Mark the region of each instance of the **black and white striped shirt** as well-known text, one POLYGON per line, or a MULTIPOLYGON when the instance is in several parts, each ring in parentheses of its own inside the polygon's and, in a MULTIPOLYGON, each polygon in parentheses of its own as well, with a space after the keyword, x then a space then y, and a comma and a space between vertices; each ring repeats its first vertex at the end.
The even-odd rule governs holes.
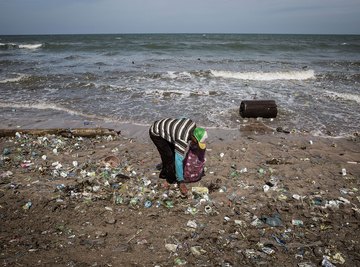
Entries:
POLYGON ((191 120, 186 118, 178 119, 167 118, 155 122, 150 128, 150 133, 156 136, 160 136, 169 142, 175 144, 175 150, 182 155, 185 156, 185 152, 192 135, 193 131, 196 127, 196 124, 191 120))

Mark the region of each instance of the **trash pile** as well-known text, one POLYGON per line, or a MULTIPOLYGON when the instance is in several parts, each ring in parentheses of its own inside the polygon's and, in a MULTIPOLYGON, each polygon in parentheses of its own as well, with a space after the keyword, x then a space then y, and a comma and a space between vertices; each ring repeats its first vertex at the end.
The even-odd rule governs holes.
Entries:
MULTIPOLYGON (((15 137, 1 138, 0 179, 0 214, 5 228, 12 224, 10 218, 18 214, 28 219, 32 216, 54 216, 54 222, 61 219, 67 221, 66 227, 73 229, 62 245, 62 249, 77 250, 81 251, 83 246, 109 256, 108 261, 98 263, 110 265, 123 262, 125 258, 111 261, 112 247, 118 247, 123 252, 134 256, 127 263, 157 266, 268 266, 273 265, 306 267, 315 266, 355 266, 360 263, 359 224, 359 172, 354 167, 357 163, 352 161, 345 166, 335 165, 331 159, 300 145, 296 148, 282 140, 275 153, 271 144, 262 144, 263 153, 256 147, 261 143, 253 139, 246 140, 244 147, 212 149, 208 151, 204 179, 198 183, 188 184, 190 194, 185 198, 174 184, 169 190, 162 187, 156 167, 159 157, 155 148, 146 144, 137 144, 134 140, 119 136, 99 136, 95 138, 65 137, 56 135, 36 136, 16 133, 15 137), (77 215, 79 210, 86 214, 111 214, 111 220, 107 219, 105 226, 99 222, 95 231, 83 234, 84 226, 78 227, 77 215), (53 208, 51 214, 45 214, 48 200, 62 205, 62 209, 53 208), (118 245, 120 241, 110 236, 124 236, 124 244, 118 245), (110 229, 106 226, 110 224, 115 226, 110 229), (155 220, 155 226, 149 223, 155 220)), ((16 251, 24 248, 15 242, 13 230, 8 232, 4 230, 3 258, 9 261, 16 251)), ((61 241, 61 233, 66 232, 57 226, 56 235, 45 235, 52 230, 41 230, 38 238, 53 238, 58 241, 46 241, 51 244, 61 241)), ((37 219, 33 217, 27 224, 21 219, 19 228, 29 229, 37 219)), ((38 246, 27 251, 42 251, 38 246)), ((96 225, 94 221, 85 225, 96 225)))

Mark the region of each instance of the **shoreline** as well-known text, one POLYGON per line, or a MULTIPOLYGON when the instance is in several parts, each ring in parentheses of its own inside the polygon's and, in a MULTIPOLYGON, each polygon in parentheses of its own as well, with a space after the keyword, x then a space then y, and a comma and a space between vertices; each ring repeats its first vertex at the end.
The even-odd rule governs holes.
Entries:
MULTIPOLYGON (((56 116, 34 118, 25 120, 24 118, 1 118, 3 121, 0 129, 17 129, 21 132, 21 129, 41 129, 62 128, 66 129, 79 128, 98 128, 111 129, 116 131, 120 131, 123 135, 143 141, 148 140, 148 130, 151 124, 138 123, 134 122, 125 122, 114 120, 105 120, 84 118, 68 114, 67 115, 61 114, 60 119, 56 118, 56 116)), ((289 135, 294 135, 308 136, 312 138, 320 138, 339 139, 355 137, 360 135, 360 132, 354 132, 341 135, 335 135, 310 132, 292 129, 288 129, 280 127, 276 128, 271 126, 271 121, 268 119, 244 119, 239 117, 238 128, 205 127, 197 123, 198 126, 206 128, 209 133, 209 141, 220 140, 218 139, 230 141, 238 138, 242 138, 252 134, 259 135, 271 135, 279 132, 283 132, 289 135)))

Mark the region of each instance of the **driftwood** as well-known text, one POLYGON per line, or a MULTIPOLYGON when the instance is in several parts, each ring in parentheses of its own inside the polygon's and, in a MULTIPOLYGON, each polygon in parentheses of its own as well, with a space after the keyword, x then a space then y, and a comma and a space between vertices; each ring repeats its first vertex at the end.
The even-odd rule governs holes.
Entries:
POLYGON ((116 136, 120 134, 120 131, 116 131, 112 129, 102 128, 67 128, 69 129, 63 128, 51 128, 49 129, 0 129, 0 137, 9 137, 14 136, 18 132, 22 134, 34 135, 38 136, 49 135, 60 135, 66 137, 87 137, 106 136, 110 135, 112 136, 116 136))

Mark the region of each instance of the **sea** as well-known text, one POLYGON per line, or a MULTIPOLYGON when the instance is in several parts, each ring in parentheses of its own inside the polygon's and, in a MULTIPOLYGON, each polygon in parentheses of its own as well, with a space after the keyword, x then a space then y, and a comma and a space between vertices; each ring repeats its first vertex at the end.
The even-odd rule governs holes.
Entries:
POLYGON ((253 120, 259 120, 270 127, 310 133, 319 136, 346 136, 358 133, 360 126, 360 35, 218 34, 81 34, 77 35, 48 35, 0 36, 0 128, 30 128, 56 125, 56 121, 63 124, 74 121, 83 126, 126 123, 149 125, 155 120, 167 117, 179 118, 186 117, 193 119, 198 125, 209 128, 240 129, 241 124, 253 120), (239 113, 240 103, 245 100, 275 100, 278 112, 276 118, 252 119, 242 118, 239 113))

